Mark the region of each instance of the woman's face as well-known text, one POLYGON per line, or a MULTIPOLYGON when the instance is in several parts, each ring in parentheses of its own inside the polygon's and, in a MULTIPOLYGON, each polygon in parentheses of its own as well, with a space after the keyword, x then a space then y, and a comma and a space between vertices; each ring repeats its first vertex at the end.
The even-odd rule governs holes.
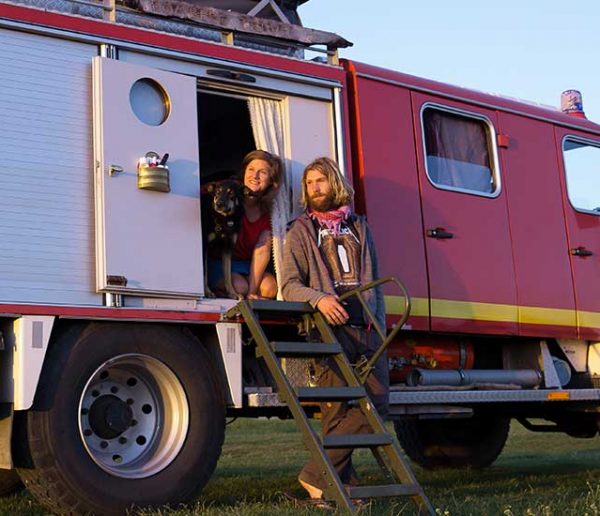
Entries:
POLYGON ((244 176, 244 185, 255 193, 264 192, 271 184, 271 167, 267 161, 260 159, 255 159, 250 162, 246 168, 244 176))

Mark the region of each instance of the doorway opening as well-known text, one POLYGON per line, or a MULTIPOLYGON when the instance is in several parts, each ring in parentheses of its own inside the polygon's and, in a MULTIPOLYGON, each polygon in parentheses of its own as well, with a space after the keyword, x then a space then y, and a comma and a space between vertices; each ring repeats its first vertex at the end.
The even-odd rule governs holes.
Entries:
MULTIPOLYGON (((285 157, 285 132, 286 118, 282 99, 268 95, 258 95, 239 91, 213 90, 209 87, 198 92, 198 114, 200 179, 201 185, 233 177, 242 179, 241 162, 247 153, 258 148, 285 157)), ((289 184, 284 165, 280 186, 273 200, 270 211, 272 240, 272 253, 275 272, 281 270, 285 230, 290 214, 289 184)), ((203 228, 210 227, 211 220, 206 220, 209 211, 203 206, 203 228)))
POLYGON ((197 98, 198 112, 200 174, 201 184, 240 175, 240 167, 243 157, 249 152, 256 148, 253 136, 247 98, 227 94, 199 92, 197 98))

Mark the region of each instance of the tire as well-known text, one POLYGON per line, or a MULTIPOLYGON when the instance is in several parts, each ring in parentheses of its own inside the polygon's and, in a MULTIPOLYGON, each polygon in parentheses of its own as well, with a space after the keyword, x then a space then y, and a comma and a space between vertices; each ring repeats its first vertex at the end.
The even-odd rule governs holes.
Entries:
POLYGON ((83 331, 69 331, 53 340, 45 362, 33 409, 27 413, 27 437, 30 468, 19 469, 19 473, 26 486, 41 503, 57 514, 124 514, 130 506, 147 507, 188 502, 197 497, 215 469, 224 438, 225 406, 222 388, 207 353, 197 340, 176 328, 160 325, 92 324, 83 331))
POLYGON ((481 468, 486 467, 493 463, 502 451, 507 440, 510 426, 510 418, 475 415, 468 419, 436 420, 419 420, 411 419, 394 421, 394 425, 398 439, 406 453, 414 462, 427 469, 456 468, 481 468))
POLYGON ((24 487, 22 482, 19 476, 15 470, 0 470, 0 497, 4 497, 14 493, 20 490, 24 487))

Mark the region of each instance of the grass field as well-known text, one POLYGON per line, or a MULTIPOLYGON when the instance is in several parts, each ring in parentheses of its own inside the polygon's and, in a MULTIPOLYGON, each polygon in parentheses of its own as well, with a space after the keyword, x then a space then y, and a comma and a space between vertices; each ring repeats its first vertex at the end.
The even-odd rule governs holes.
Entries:
MULTIPOLYGON (((600 448, 598 438, 581 440, 558 434, 535 434, 527 431, 514 421, 507 448, 493 466, 484 470, 431 472, 415 467, 414 471, 439 515, 503 515, 579 516, 600 514, 600 448)), ((323 514, 322 510, 295 506, 282 495, 285 490, 302 495, 295 476, 309 455, 303 449, 293 422, 273 420, 239 420, 228 425, 226 441, 217 471, 205 489, 199 502, 193 506, 180 509, 142 511, 134 514, 146 516, 233 515, 249 516, 268 515, 302 515, 323 514)), ((0 515, 42 515, 46 512, 26 492, 0 500, 0 515)), ((415 513, 413 504, 400 498, 372 504, 360 514, 377 515, 410 515, 415 513)), ((355 463, 361 477, 371 480, 376 471, 368 452, 360 452, 355 463)))

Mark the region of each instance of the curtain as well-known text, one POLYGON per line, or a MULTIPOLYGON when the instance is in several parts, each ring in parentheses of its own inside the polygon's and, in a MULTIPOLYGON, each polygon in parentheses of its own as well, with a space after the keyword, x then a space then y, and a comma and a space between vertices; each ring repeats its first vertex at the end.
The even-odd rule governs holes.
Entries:
POLYGON ((278 288, 278 299, 281 299, 281 276, 283 253, 283 248, 287 223, 290 216, 289 182, 285 164, 286 149, 284 148, 283 113, 281 102, 275 100, 255 97, 248 97, 248 104, 251 122, 256 148, 267 151, 280 157, 284 166, 281 172, 282 180, 279 190, 274 200, 271 215, 273 243, 273 258, 278 288))
POLYGON ((488 148, 488 139, 486 125, 483 121, 472 119, 438 111, 433 109, 427 109, 423 116, 428 168, 431 179, 438 184, 491 193, 493 189, 493 181, 488 148))

